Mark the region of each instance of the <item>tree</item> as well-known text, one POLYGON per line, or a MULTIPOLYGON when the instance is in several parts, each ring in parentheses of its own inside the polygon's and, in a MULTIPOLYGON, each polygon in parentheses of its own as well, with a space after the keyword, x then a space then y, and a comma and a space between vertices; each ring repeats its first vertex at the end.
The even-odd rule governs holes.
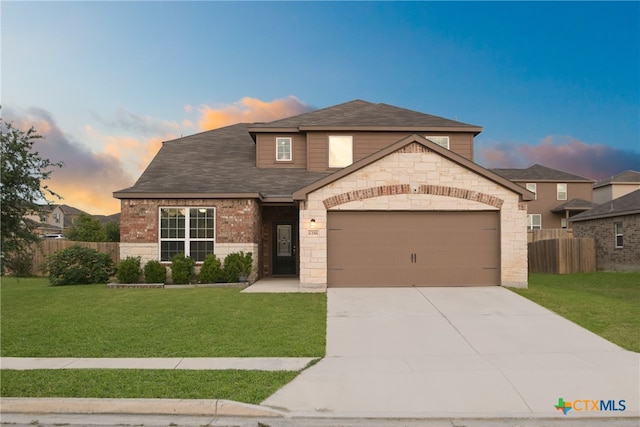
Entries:
POLYGON ((62 198, 45 184, 54 169, 64 166, 61 162, 55 163, 42 157, 34 149, 34 142, 42 137, 33 126, 25 132, 0 118, 0 155, 0 248, 2 252, 2 271, 5 272, 5 263, 10 265, 13 260, 24 256, 29 250, 32 243, 39 241, 34 224, 24 220, 29 214, 38 214, 40 209, 39 203, 48 202, 47 197, 62 198))
POLYGON ((120 223, 118 222, 107 222, 104 227, 106 236, 106 241, 111 242, 119 242, 120 240, 120 223))
POLYGON ((106 233, 99 219, 85 213, 82 213, 74 222, 70 228, 66 232, 66 237, 70 240, 74 241, 95 242, 102 242, 106 240, 106 233))

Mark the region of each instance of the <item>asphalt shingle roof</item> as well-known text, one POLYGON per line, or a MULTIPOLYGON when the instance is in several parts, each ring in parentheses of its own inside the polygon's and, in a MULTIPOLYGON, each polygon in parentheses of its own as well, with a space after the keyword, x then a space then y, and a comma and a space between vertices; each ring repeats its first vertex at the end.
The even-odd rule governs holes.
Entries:
POLYGON ((525 169, 502 169, 498 168, 490 169, 491 171, 508 179, 513 181, 517 181, 521 182, 525 181, 536 182, 546 181, 561 182, 594 182, 594 180, 577 175, 562 171, 543 166, 538 164, 535 164, 525 169))
POLYGON ((593 187, 596 188, 608 185, 614 183, 640 183, 640 172, 635 171, 631 170, 626 171, 609 178, 596 182, 593 187))
POLYGON ((291 196, 293 192, 331 174, 331 172, 309 172, 304 168, 256 168, 256 145, 251 134, 252 130, 267 131, 271 129, 315 127, 354 127, 420 129, 437 128, 458 128, 462 131, 479 133, 482 128, 460 122, 384 104, 376 104, 361 100, 356 100, 303 114, 266 123, 242 123, 165 142, 151 163, 132 187, 115 192, 113 196, 122 198, 157 194, 252 194, 259 193, 266 197, 291 196))
POLYGON ((330 173, 311 173, 304 169, 276 169, 256 168, 255 163, 255 144, 248 132, 248 124, 244 123, 204 132, 163 143, 161 149, 135 184, 131 187, 114 193, 117 198, 119 194, 137 194, 160 193, 174 194, 227 193, 260 193, 267 196, 291 195, 297 188, 310 184, 330 173))
POLYGON ((355 100, 349 102, 303 114, 266 123, 257 123, 252 126, 259 129, 291 127, 299 128, 310 127, 363 127, 414 128, 461 128, 474 128, 475 132, 480 132, 480 127, 440 117, 389 105, 381 103, 373 103, 361 100, 355 100))
POLYGON ((590 210, 577 215, 571 218, 572 221, 581 221, 593 219, 619 216, 623 215, 640 214, 640 190, 637 190, 625 195, 611 201, 606 202, 590 210))
POLYGON ((583 211, 588 210, 598 205, 590 201, 578 198, 574 198, 558 206, 551 211, 555 213, 557 212, 572 211, 583 211))

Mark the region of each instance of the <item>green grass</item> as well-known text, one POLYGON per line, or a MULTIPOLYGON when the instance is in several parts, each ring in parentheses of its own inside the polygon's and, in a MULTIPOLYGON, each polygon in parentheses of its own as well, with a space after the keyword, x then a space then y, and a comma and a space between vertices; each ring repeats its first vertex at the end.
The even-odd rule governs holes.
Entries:
MULTIPOLYGON (((318 357, 325 355, 326 315, 326 294, 241 294, 238 289, 219 288, 167 289, 109 289, 104 285, 50 287, 46 278, 19 279, 2 277, 0 287, 1 356, 6 357, 318 357)), ((257 404, 294 378, 299 372, 169 370, 70 369, 66 370, 1 370, 0 375, 0 396, 8 397, 174 398, 187 399, 225 399, 257 404)))
POLYGON ((242 294, 239 289, 220 288, 164 289, 109 289, 104 285, 87 285, 52 287, 42 278, 19 279, 2 277, 0 288, 1 355, 6 357, 320 357, 325 355, 326 317, 326 294, 242 294))
POLYGON ((585 328, 622 347, 640 353, 640 273, 613 273, 599 272, 564 275, 536 274, 529 275, 529 289, 511 289, 515 292, 551 310, 585 328))
POLYGON ((145 370, 132 370, 82 369, 80 370, 35 370, 25 371, 5 370, 1 371, 0 395, 4 397, 72 397, 95 398, 168 398, 191 399, 224 399, 256 404, 261 402, 295 377, 298 372, 239 371, 235 370, 217 371, 145 370))

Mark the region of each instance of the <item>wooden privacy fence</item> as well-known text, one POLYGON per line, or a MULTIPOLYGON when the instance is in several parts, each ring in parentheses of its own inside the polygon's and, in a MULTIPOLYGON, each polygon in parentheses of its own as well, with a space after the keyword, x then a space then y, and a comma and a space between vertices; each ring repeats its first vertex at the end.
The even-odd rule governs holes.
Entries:
POLYGON ((541 240, 571 238, 573 237, 573 229, 537 229, 535 230, 528 230, 528 243, 541 240))
POLYGON ((32 246, 33 252, 32 275, 45 275, 46 273, 40 268, 45 266, 48 256, 60 250, 76 245, 92 248, 100 252, 109 254, 115 265, 119 262, 119 242, 83 242, 71 241, 60 239, 44 239, 36 245, 32 246))
POLYGON ((559 239, 543 240, 532 242, 528 244, 528 264, 530 273, 541 273, 564 274, 583 272, 596 272, 595 240, 592 238, 563 238, 559 239))

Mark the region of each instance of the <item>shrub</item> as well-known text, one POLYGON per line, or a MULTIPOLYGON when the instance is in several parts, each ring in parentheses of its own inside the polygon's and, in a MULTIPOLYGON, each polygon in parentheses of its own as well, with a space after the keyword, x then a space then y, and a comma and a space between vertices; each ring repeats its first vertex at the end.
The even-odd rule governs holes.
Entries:
POLYGON ((209 254, 205 259, 200 271, 200 283, 215 283, 223 280, 223 274, 222 263, 215 254, 209 254))
POLYGON ((2 269, 7 272, 17 277, 27 277, 32 275, 33 253, 26 251, 24 252, 19 252, 8 254, 3 260, 2 269))
POLYGON ((167 272, 166 267, 161 264, 158 260, 150 260, 145 264, 144 269, 145 283, 165 283, 166 281, 167 272))
POLYGON ((119 283, 135 283, 139 282, 140 276, 142 271, 141 268, 141 257, 130 257, 130 256, 118 262, 117 273, 117 278, 119 283))
POLYGON ((61 285, 107 283, 110 277, 113 273, 113 262, 108 254, 99 252, 93 249, 83 247, 79 245, 75 245, 68 248, 56 252, 50 256, 47 262, 47 266, 49 273, 49 280, 52 286, 61 285))
POLYGON ((172 259, 172 263, 171 267, 172 273, 172 279, 174 284, 188 284, 195 275, 195 262, 189 257, 187 257, 183 254, 176 254, 172 259))
POLYGON ((224 277, 227 282, 238 282, 240 276, 248 277, 251 273, 252 269, 252 255, 251 251, 246 254, 241 251, 228 254, 225 258, 224 263, 224 277))

